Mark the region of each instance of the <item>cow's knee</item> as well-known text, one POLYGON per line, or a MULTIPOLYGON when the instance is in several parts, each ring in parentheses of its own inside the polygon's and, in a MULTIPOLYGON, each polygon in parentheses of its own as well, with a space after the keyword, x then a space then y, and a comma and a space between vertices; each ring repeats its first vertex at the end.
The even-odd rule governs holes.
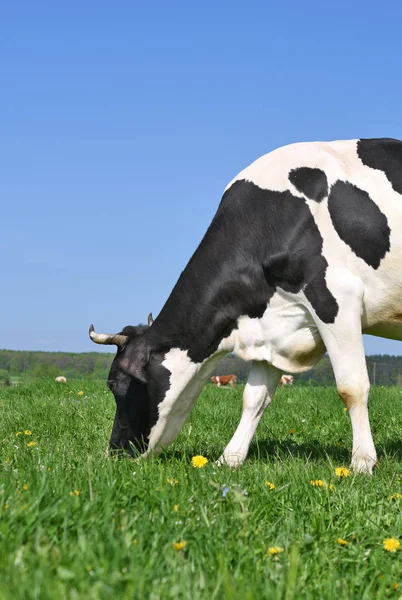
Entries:
POLYGON ((373 468, 377 461, 375 449, 371 434, 368 413, 368 395, 370 386, 368 379, 364 379, 345 385, 337 385, 338 392, 350 415, 353 433, 352 467, 355 471, 360 472, 372 473, 373 468))
POLYGON ((346 408, 350 411, 354 406, 366 405, 368 397, 370 386, 369 381, 361 381, 351 384, 337 384, 337 390, 339 395, 346 408))

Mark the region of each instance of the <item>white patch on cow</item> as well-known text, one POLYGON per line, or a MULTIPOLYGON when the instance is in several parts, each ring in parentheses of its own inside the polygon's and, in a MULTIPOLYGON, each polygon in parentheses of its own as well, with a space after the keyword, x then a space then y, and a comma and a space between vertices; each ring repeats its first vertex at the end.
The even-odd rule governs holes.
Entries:
POLYGON ((312 367, 325 353, 325 349, 313 318, 305 301, 299 294, 294 294, 278 289, 272 298, 263 315, 260 319, 252 319, 246 316, 241 316, 237 323, 238 327, 233 331, 229 337, 224 339, 219 346, 218 351, 233 352, 239 357, 245 360, 265 361, 283 371, 302 372, 312 367))
POLYGON ((148 449, 144 455, 157 454, 174 440, 191 411, 202 388, 216 364, 221 359, 221 354, 217 354, 201 363, 192 362, 186 351, 173 347, 166 355, 162 364, 171 372, 169 381, 170 385, 164 399, 159 405, 159 411, 158 420, 151 430, 150 435, 148 449))
POLYGON ((358 140, 347 140, 345 141, 323 142, 304 142, 292 144, 278 148, 259 158, 243 170, 226 186, 225 191, 236 181, 245 179, 252 182, 261 188, 282 192, 290 189, 295 196, 303 196, 289 181, 289 172, 300 167, 321 168, 329 177, 329 185, 339 179, 347 179, 347 174, 349 162, 349 157, 356 159, 357 155, 356 148, 358 140))

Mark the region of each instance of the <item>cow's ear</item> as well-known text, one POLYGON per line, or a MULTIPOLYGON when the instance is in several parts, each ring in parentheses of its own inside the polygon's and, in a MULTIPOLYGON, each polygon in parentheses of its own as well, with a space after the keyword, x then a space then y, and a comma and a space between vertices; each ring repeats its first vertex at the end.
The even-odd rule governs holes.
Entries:
POLYGON ((137 345, 132 347, 128 346, 125 351, 119 362, 119 366, 123 372, 137 379, 143 383, 147 383, 147 367, 149 362, 150 354, 149 348, 145 344, 138 347, 137 345))

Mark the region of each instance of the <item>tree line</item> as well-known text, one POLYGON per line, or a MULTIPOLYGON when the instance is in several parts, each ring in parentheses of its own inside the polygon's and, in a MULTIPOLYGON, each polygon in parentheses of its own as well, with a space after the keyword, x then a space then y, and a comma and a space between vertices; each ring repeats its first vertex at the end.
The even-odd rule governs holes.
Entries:
POLYGON ((83 353, 50 352, 30 351, 22 351, 0 350, 0 379, 27 381, 45 377, 55 377, 62 374, 69 379, 92 379, 99 380, 106 379, 115 353, 101 353, 97 352, 83 353))
MULTIPOLYGON (((33 351, 22 351, 0 350, 0 383, 6 384, 15 381, 30 381, 45 377, 53 378, 59 375, 63 375, 70 379, 83 379, 106 380, 113 359, 116 354, 95 352, 85 353, 47 352, 33 351)), ((380 355, 374 355, 366 357, 370 381, 378 385, 402 385, 402 356, 380 355)), ((295 384, 317 386, 334 384, 334 378, 332 369, 329 359, 325 356, 312 370, 295 376, 295 384)), ((223 358, 211 375, 235 374, 239 382, 244 382, 247 378, 251 363, 243 361, 230 354, 223 358)))

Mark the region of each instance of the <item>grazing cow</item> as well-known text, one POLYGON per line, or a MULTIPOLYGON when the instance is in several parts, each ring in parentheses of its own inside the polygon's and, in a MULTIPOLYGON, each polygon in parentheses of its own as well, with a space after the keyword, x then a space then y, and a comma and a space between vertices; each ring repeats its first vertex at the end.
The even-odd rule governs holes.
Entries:
POLYGON ((293 385, 294 377, 295 376, 289 375, 282 375, 279 381, 279 385, 282 386, 289 386, 293 385))
POLYGON ((219 387, 222 385, 229 385, 233 388, 235 384, 237 379, 236 375, 232 374, 231 375, 221 376, 214 376, 210 378, 212 382, 213 383, 217 385, 219 387))
POLYGON ((55 381, 61 383, 67 383, 67 381, 66 377, 62 376, 59 376, 55 378, 55 381))
POLYGON ((253 362, 244 392, 242 420, 219 461, 236 467, 243 462, 263 410, 271 402, 282 372, 298 373, 308 370, 327 352, 333 368, 339 394, 349 411, 353 432, 352 466, 358 471, 371 472, 377 458, 368 418, 369 381, 361 332, 394 339, 402 339, 402 142, 394 139, 362 139, 346 141, 301 143, 280 148, 258 159, 238 175, 227 187, 210 226, 155 321, 147 328, 126 327, 118 334, 97 334, 91 325, 90 336, 94 342, 117 345, 117 352, 110 371, 108 384, 116 399, 117 407, 110 443, 113 448, 138 449, 145 456, 159 452, 174 440, 193 407, 200 390, 221 357, 230 352, 253 362))

